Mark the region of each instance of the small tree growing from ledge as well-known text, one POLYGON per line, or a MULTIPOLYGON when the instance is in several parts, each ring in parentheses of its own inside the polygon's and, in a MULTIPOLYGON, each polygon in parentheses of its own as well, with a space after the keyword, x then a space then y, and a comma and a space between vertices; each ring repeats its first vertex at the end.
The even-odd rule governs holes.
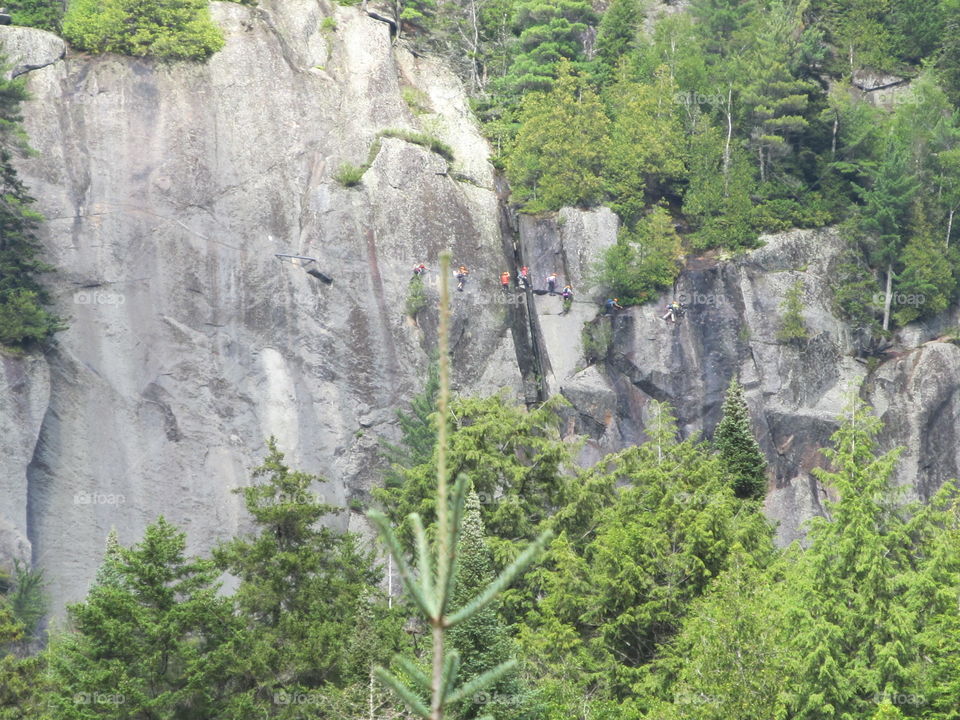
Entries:
POLYGON ((804 288, 803 279, 798 279, 785 294, 785 299, 779 308, 784 312, 780 329, 777 334, 777 339, 783 342, 801 344, 809 338, 809 332, 802 315, 803 306, 802 299, 804 288))
POLYGON ((223 32, 211 21, 207 0, 72 0, 62 22, 62 35, 77 48, 97 53, 112 53, 176 60, 204 60, 224 46, 223 32))

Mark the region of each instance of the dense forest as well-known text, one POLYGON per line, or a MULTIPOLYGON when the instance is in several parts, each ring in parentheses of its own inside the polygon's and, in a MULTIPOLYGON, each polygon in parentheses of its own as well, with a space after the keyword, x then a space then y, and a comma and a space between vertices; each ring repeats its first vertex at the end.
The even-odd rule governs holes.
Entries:
MULTIPOLYGON (((448 642, 460 655, 459 679, 471 682, 505 661, 516 660, 496 681, 448 705, 448 718, 756 718, 956 718, 960 704, 960 508, 950 483, 927 506, 905 504, 890 480, 898 452, 877 452, 878 420, 853 396, 818 477, 835 499, 810 527, 807 545, 778 550, 761 509, 765 470, 739 385, 732 381, 714 443, 680 439, 668 405, 653 406, 648 443, 608 456, 588 470, 574 468, 575 447, 559 438, 559 399, 530 412, 499 397, 452 401, 445 457, 450 476, 468 479, 470 490, 459 534, 452 610, 462 607, 547 529, 554 535, 545 555, 493 602, 448 632, 448 642)), ((384 595, 383 565, 358 537, 326 529, 317 521, 340 511, 317 501, 316 478, 289 469, 274 445, 242 495, 257 531, 220 544, 208 560, 185 555, 185 534, 160 517, 131 548, 107 538, 106 556, 86 599, 70 608, 68 626, 52 633, 44 650, 35 654, 43 608, 42 578, 23 570, 3 581, 0 626, 6 655, 0 664, 0 718, 414 718, 373 676, 371 667, 392 663, 398 676, 410 682, 430 672, 430 628, 418 618, 414 601, 384 595), (232 593, 221 593, 221 572, 239 579, 232 593)), ((418 568, 428 565, 425 539, 438 537, 436 381, 431 383, 402 417, 403 442, 387 448, 394 468, 379 498, 418 568)))
MULTIPOLYGON (((20 566, 0 578, 0 720, 415 718, 436 670, 425 610, 462 618, 445 635, 456 655, 437 677, 455 676, 466 692, 449 692, 445 718, 516 720, 871 720, 960 719, 960 506, 951 482, 925 505, 907 503, 891 480, 899 451, 879 451, 880 422, 853 393, 817 476, 829 497, 803 543, 780 550, 762 510, 767 473, 739 384, 732 380, 713 440, 680 437, 669 404, 651 403, 646 443, 578 468, 576 446, 561 439, 562 397, 529 410, 502 396, 448 398, 439 375, 432 374, 409 410, 398 411, 401 441, 383 444, 385 478, 372 503, 396 531, 396 561, 409 574, 406 593, 388 593, 385 547, 327 526, 346 510, 321 503, 315 491, 323 480, 288 467, 275 442, 241 494, 255 531, 223 542, 207 557, 188 556, 185 533, 160 517, 129 547, 109 536, 97 578, 61 626, 46 627, 43 576, 20 566), (435 607, 432 554, 455 556, 445 609, 435 607), (437 489, 438 464, 461 483, 451 499, 437 489), (478 604, 491 581, 499 591, 478 604)), ((757 246, 762 232, 838 224, 850 249, 833 298, 843 317, 874 336, 942 311, 960 295, 956 213, 960 200, 960 0, 692 0, 677 7, 636 0, 398 0, 391 6, 399 42, 445 59, 462 75, 519 213, 609 204, 624 222, 617 242, 596 266, 597 281, 627 304, 645 303, 676 276, 683 253, 733 253, 757 246)), ((62 33, 77 49, 202 62, 224 41, 200 0, 76 0, 71 3, 19 0, 7 6, 16 22, 62 33)), ((40 221, 10 159, 28 150, 18 127, 22 82, 0 83, 0 164, 5 187, 0 212, 0 344, 20 348, 49 340, 61 322, 46 310, 35 231, 40 221)))

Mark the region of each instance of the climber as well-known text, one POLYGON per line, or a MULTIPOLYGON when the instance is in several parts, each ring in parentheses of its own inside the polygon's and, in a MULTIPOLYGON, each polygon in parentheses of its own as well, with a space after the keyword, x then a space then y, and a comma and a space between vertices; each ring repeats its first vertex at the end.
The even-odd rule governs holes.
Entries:
POLYGON ((464 287, 465 281, 469 272, 465 265, 460 265, 456 273, 456 277, 458 281, 457 291, 462 291, 464 287))
POLYGON ((550 295, 555 294, 555 288, 557 280, 557 272, 552 272, 546 279, 547 287, 547 291, 550 295))
POLYGON ((572 287, 568 284, 562 289, 561 295, 563 302, 563 308, 562 313, 565 314, 570 310, 573 300, 573 294, 572 287))
POLYGON ((423 275, 427 270, 426 264, 421 263, 413 268, 413 275, 423 275))
POLYGON ((517 278, 518 282, 518 287, 522 290, 526 288, 528 279, 528 267, 524 266, 519 270, 517 278))
POLYGON ((679 318, 683 317, 684 311, 685 309, 682 303, 675 300, 666 306, 666 312, 662 319, 666 320, 669 318, 671 322, 676 323, 679 318))
POLYGON ((605 301, 606 314, 611 314, 615 311, 613 310, 624 309, 618 302, 618 298, 612 298, 605 301))
POLYGON ((509 291, 510 279, 510 273, 507 271, 503 271, 500 276, 501 287, 504 292, 509 291))

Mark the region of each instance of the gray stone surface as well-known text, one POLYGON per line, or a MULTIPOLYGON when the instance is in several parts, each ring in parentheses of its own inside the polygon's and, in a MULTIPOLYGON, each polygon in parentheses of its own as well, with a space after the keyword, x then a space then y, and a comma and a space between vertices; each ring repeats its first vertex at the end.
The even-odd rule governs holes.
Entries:
MULTIPOLYGON (((927 342, 915 350, 909 349, 950 328, 956 309, 933 321, 903 329, 899 336, 908 342, 899 356, 888 358, 870 378, 865 364, 852 358, 855 347, 847 327, 832 313, 830 285, 842 242, 834 230, 802 230, 767 236, 763 247, 734 260, 694 258, 678 279, 674 294, 665 294, 656 304, 633 308, 594 321, 611 325, 613 345, 606 361, 586 368, 579 339, 579 325, 600 315, 602 294, 594 293, 595 304, 578 306, 575 319, 556 316, 558 300, 546 296, 536 301, 552 392, 561 392, 572 403, 576 429, 592 437, 581 460, 590 463, 606 452, 644 441, 650 398, 673 404, 683 434, 710 437, 720 417, 724 393, 731 377, 737 376, 745 387, 758 438, 770 462, 771 479, 765 512, 778 525, 777 538, 782 545, 802 537, 805 520, 821 512, 825 492, 809 471, 826 463, 819 449, 827 445, 850 392, 859 390, 887 423, 882 446, 907 448, 897 470, 897 482, 911 486, 913 495, 926 498, 948 478, 958 476, 960 347, 942 342, 927 342), (803 282, 803 317, 811 336, 801 347, 778 341, 785 295, 798 280, 803 282), (675 296, 689 307, 686 318, 675 326, 661 319, 664 307, 675 296)), ((535 263, 550 265, 572 256, 567 228, 584 228, 589 214, 567 209, 561 215, 567 221, 528 218, 521 221, 521 242, 536 277, 542 273, 535 263)), ((615 240, 616 222, 569 234, 592 248, 585 256, 592 258, 615 240)))
POLYGON ((66 50, 65 41, 55 34, 30 28, 15 26, 0 26, 0 44, 3 48, 9 68, 6 73, 7 78, 15 78, 27 72, 51 65, 62 59, 66 50))
MULTIPOLYGON (((466 110, 466 100, 457 80, 436 63, 418 59, 391 45, 387 25, 330 2, 266 2, 257 7, 213 2, 213 16, 226 32, 227 46, 203 65, 113 57, 70 56, 26 74, 33 98, 24 108, 26 130, 39 156, 20 161, 20 169, 46 218, 42 238, 49 260, 60 269, 51 284, 57 310, 71 323, 47 358, 8 359, 0 422, 19 431, 5 436, 0 541, 5 555, 29 556, 46 571, 56 612, 83 595, 102 555, 104 537, 113 526, 125 544, 139 540, 146 525, 162 514, 186 529, 192 551, 204 551, 245 524, 235 489, 249 482, 249 471, 263 455, 265 438, 274 434, 291 464, 331 479, 316 490, 341 506, 379 480, 378 436, 395 436, 394 411, 420 389, 436 338, 435 308, 414 322, 403 314, 411 266, 423 260, 429 265, 428 296, 436 303, 438 253, 446 248, 474 271, 467 291, 454 297, 454 380, 463 391, 521 386, 504 317, 488 300, 503 254, 486 145, 466 110), (341 163, 361 164, 378 132, 395 127, 436 133, 455 147, 455 167, 477 183, 455 181, 442 158, 408 142, 387 138, 359 187, 347 190, 332 179, 341 163), (273 257, 277 251, 311 256, 334 280, 330 286, 273 257), (401 93, 405 85, 417 85, 434 106, 428 119, 412 114, 401 93), (320 29, 324 17, 335 17, 336 30, 320 29)), ((18 28, 17 47, 28 64, 50 55, 48 33, 18 28)))

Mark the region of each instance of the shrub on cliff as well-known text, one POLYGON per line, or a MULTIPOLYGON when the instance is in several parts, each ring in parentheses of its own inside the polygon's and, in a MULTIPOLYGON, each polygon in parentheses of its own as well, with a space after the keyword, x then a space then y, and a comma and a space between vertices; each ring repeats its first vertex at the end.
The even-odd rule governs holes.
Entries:
POLYGON ((224 41, 221 30, 213 23, 205 0, 73 0, 62 22, 62 35, 77 48, 98 53, 110 52, 134 56, 147 56, 175 60, 203 60, 223 47, 224 41))

